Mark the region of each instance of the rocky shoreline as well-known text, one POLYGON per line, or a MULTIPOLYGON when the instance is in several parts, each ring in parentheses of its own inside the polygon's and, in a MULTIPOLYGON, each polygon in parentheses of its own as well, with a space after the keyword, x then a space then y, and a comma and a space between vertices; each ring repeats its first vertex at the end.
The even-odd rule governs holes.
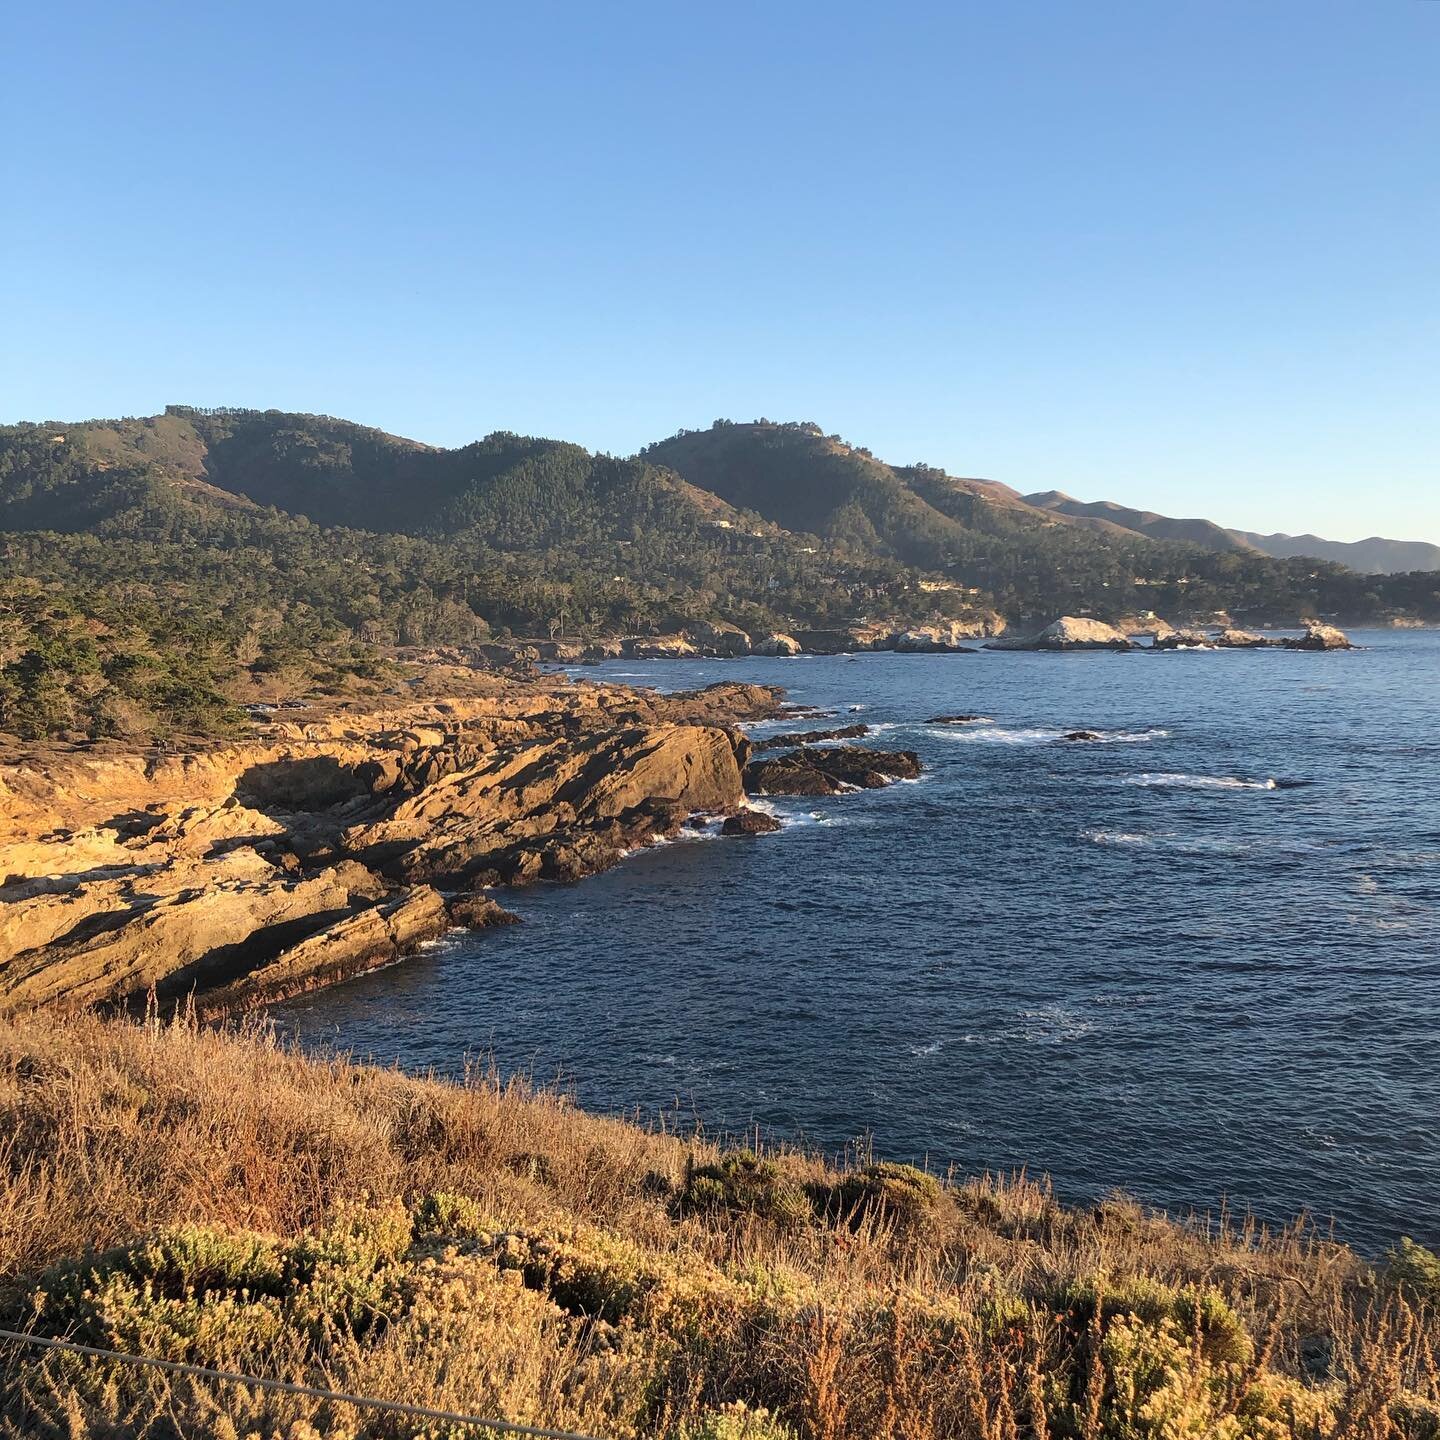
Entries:
POLYGON ((487 892, 496 887, 581 879, 706 817, 734 836, 764 833, 775 822, 746 803, 747 793, 834 793, 911 773, 913 759, 860 749, 797 751, 755 763, 740 723, 790 714, 776 687, 730 684, 674 695, 550 679, 501 681, 490 695, 432 701, 375 713, 307 713, 303 723, 272 724, 261 738, 166 753, 109 747, 31 749, 0 765, 0 1010, 49 1005, 127 1010, 184 1003, 209 1016, 283 999, 394 961, 458 925, 477 928, 514 920, 487 892))
POLYGON ((1001 617, 989 615, 972 620, 944 622, 906 628, 887 622, 830 630, 746 634, 737 627, 707 622, 659 635, 614 637, 593 641, 527 640, 425 651, 419 658, 434 662, 522 671, 541 665, 595 665, 619 659, 643 661, 705 659, 781 658, 879 653, 916 654, 975 654, 981 649, 994 651, 1272 649, 1311 651, 1355 648, 1339 628, 1319 621, 1304 621, 1297 636, 1269 636, 1243 630, 1223 619, 1202 627, 1175 627, 1155 616, 1136 616, 1116 625, 1088 617, 1062 616, 1033 634, 1014 635, 1001 617))

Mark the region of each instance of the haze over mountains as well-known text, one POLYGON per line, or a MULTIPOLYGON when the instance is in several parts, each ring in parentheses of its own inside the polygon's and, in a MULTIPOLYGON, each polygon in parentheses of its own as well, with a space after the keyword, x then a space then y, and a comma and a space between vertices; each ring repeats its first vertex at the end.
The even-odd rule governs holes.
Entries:
POLYGON ((1341 564, 1362 573, 1385 574, 1440 570, 1440 546, 1418 541, 1402 541, 1375 537, 1355 542, 1329 541, 1314 535, 1263 534, 1226 528, 1206 519, 1177 519, 1104 501, 1082 502, 1056 489, 1021 497, 1024 503, 1100 530, 1199 545, 1218 551, 1254 551, 1276 558, 1311 557, 1341 564))

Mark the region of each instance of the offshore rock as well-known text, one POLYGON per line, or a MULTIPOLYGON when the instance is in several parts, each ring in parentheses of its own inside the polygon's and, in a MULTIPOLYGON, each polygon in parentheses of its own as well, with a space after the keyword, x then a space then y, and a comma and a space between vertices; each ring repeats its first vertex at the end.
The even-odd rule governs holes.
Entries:
POLYGON ((790 748, 831 740, 861 738, 869 733, 869 724, 856 723, 835 729, 785 733, 754 740, 751 747, 757 751, 790 748))
POLYGON ((1212 637, 1210 644, 1223 648, 1252 649, 1268 648, 1279 643, 1256 633, 1235 627, 1227 627, 1212 637))
POLYGON ((1108 650, 1123 651, 1135 648, 1127 635, 1116 627, 1090 618, 1067 616, 1056 620, 1035 635, 1024 639, 1004 638, 989 642, 985 648, 995 650, 1061 651, 1086 650, 1108 650))
POLYGON ((974 638, 977 633, 975 626, 957 621, 944 624, 931 624, 899 631, 891 636, 886 647, 900 653, 975 653, 974 648, 961 643, 966 639, 974 638))
POLYGON ((776 818, 762 811, 746 808, 726 818, 722 826, 722 834, 728 836, 753 836, 779 831, 782 827, 781 822, 776 818))
POLYGON ((802 647, 799 641, 787 634, 777 632, 766 635, 754 642, 752 653, 759 656, 778 657, 791 657, 802 653, 802 647))
POLYGON ((751 640, 748 634, 737 626, 724 622, 701 622, 685 626, 684 636, 704 654, 727 658, 736 658, 748 655, 752 650, 751 640))
POLYGON ((745 788, 751 794, 814 796, 834 795, 844 790, 882 788, 897 779, 918 778, 922 768, 918 755, 913 751, 883 752, 861 747, 842 746, 828 749, 799 749, 773 759, 751 762, 745 770, 745 788))
POLYGON ((1282 643, 1287 649, 1313 651, 1322 651, 1354 648, 1351 642, 1344 632, 1331 625, 1316 623, 1308 627, 1303 637, 1286 639, 1282 643))
POLYGON ((1151 648, 1162 651, 1171 650, 1213 648, 1214 642, 1206 631, 1191 629, 1176 629, 1155 637, 1151 648))
POLYGON ((505 909, 497 902, 487 896, 473 893, 454 896, 445 902, 451 924, 456 926, 474 930, 521 923, 519 916, 505 909))

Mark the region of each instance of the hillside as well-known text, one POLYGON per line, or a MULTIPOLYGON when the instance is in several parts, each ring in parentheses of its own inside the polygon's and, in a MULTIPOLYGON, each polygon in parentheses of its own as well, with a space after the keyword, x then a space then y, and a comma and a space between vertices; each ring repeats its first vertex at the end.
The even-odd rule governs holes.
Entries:
MULTIPOLYGON (((0 1102, 9 1154, 0 1227, 0 1324, 13 1329, 386 1399, 623 1440, 1008 1440, 1018 1436, 1276 1440, 1352 1435, 1428 1440, 1440 1422, 1439 1259, 1407 1243, 1376 1265, 1306 1229, 1164 1219, 1117 1195, 1087 1209, 1065 1209, 1042 1182, 938 1176, 861 1154, 842 1166, 799 1152, 762 1155, 586 1115, 560 1097, 485 1077, 457 1086, 351 1063, 301 1058, 258 1027, 240 1035, 179 1024, 136 1026, 52 1014, 0 1023, 0 1102)), ((0 1375, 0 1428, 38 1440, 238 1435, 406 1440, 461 1431, 345 1405, 10 1348, 0 1375)))
POLYGON ((172 406, 152 418, 0 426, 0 733, 81 738, 210 734, 242 723, 237 705, 297 692, 393 689, 401 680, 384 660, 395 648, 463 644, 520 636, 660 634, 700 621, 722 621, 749 631, 823 630, 875 619, 906 625, 1000 613, 1012 623, 1042 624, 1062 613, 1113 619, 1154 611, 1178 622, 1228 612, 1244 624, 1292 624, 1315 614, 1364 625, 1401 615, 1440 620, 1440 581, 1423 575, 1374 580, 1326 561, 1270 558, 1238 543, 1225 550, 1141 516, 1156 534, 1036 506, 1006 487, 917 465, 894 466, 809 424, 723 423, 661 441, 631 459, 595 454, 573 443, 501 432, 446 451, 332 417, 172 406))
POLYGON ((1397 584, 1390 596, 1337 565, 1267 556, 1246 540, 1206 520, 1176 520, 1107 503, 1084 504, 1056 491, 1027 496, 994 481, 957 477, 927 465, 892 466, 810 423, 720 422, 703 431, 683 431, 642 451, 643 457, 788 529, 810 531, 843 555, 901 561, 974 589, 1011 619, 1032 619, 1064 609, 1111 618, 1149 610, 1181 616, 1227 610, 1257 623, 1281 623, 1306 611, 1340 615, 1362 623, 1411 605, 1434 587, 1397 584))
POLYGON ((169 406, 162 415, 120 421, 10 428, 0 432, 0 521, 6 530, 101 529, 137 506, 158 502, 185 507, 203 524, 217 510, 271 508, 325 526, 414 535, 448 535, 464 530, 489 543, 516 549, 594 533, 629 538, 636 525, 695 526, 717 519, 737 520, 729 507, 649 465, 590 454, 578 445, 499 432, 457 450, 443 450, 331 417, 169 406))

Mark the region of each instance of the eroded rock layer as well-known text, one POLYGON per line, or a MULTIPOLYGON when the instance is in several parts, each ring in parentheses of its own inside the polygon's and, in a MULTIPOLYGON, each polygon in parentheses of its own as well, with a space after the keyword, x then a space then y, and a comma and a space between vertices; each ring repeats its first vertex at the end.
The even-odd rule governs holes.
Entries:
POLYGON ((474 892, 489 885, 581 877, 613 864, 628 850, 674 833, 694 813, 729 815, 742 807, 749 746, 735 723, 777 713, 781 694, 765 686, 723 685, 681 696, 558 682, 500 687, 493 696, 397 708, 381 714, 314 714, 248 741, 167 754, 101 748, 19 752, 0 768, 0 1008, 48 1003, 121 1007, 193 997, 202 1011, 232 1009, 295 993, 392 961, 456 924, 497 923, 506 913, 474 892))

